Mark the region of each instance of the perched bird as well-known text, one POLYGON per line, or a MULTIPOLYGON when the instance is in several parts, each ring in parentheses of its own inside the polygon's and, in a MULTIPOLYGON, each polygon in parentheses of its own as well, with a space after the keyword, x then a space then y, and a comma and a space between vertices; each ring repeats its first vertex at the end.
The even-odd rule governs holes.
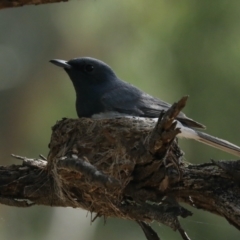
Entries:
MULTIPOLYGON (((49 61, 52 63, 63 68, 69 76, 74 86, 76 93, 76 108, 78 117, 101 118, 105 118, 122 116, 133 116, 149 118, 158 118, 161 111, 166 111, 171 105, 142 91, 134 86, 118 78, 112 69, 108 65, 101 61, 90 57, 84 57, 80 58, 76 58, 68 61, 55 59, 49 61)), ((177 127, 180 127, 181 133, 177 136, 193 139, 211 146, 222 150, 237 156, 240 156, 240 147, 237 146, 229 142, 207 134, 195 129, 204 129, 205 126, 189 118, 182 112, 177 117, 177 127)))

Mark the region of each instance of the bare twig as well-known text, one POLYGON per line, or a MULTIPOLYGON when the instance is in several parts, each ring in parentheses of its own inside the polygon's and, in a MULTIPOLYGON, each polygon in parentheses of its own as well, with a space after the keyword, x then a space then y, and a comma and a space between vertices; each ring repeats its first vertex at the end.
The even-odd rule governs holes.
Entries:
POLYGON ((1 0, 0 3, 0 9, 15 7, 18 7, 26 5, 36 5, 49 3, 60 2, 65 2, 68 0, 1 0))
POLYGON ((137 221, 137 222, 142 229, 147 239, 148 240, 160 240, 160 239, 155 231, 147 224, 143 222, 139 221, 137 221))

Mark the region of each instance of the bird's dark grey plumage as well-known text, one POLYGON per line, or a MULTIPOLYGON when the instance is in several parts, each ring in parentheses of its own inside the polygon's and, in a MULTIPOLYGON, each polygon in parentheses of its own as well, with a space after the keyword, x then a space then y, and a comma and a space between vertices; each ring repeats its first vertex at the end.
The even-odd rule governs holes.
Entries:
MULTIPOLYGON (((64 68, 72 81, 76 92, 76 109, 79 117, 112 116, 122 116, 126 115, 150 118, 158 118, 161 111, 166 111, 171 105, 157 98, 153 97, 130 84, 118 78, 112 69, 105 63, 99 60, 87 57, 83 57, 81 58, 77 58, 67 61, 56 59, 49 61, 58 66, 64 68)), ((179 127, 181 128, 181 132, 178 136, 194 139, 227 152, 240 156, 240 147, 237 146, 226 141, 195 130, 197 128, 202 129, 206 128, 203 125, 187 117, 184 113, 180 113, 177 118, 179 127)))

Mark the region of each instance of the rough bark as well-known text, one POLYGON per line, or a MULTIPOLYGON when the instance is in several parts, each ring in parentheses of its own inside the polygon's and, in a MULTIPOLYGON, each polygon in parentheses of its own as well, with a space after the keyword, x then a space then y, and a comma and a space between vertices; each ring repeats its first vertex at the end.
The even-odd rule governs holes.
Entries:
POLYGON ((0 9, 2 9, 14 7, 19 7, 27 5, 37 5, 49 3, 63 2, 67 2, 69 0, 0 0, 0 9))
POLYGON ((181 227, 177 216, 186 217, 191 216, 191 212, 180 206, 181 202, 219 215, 227 219, 230 223, 240 230, 240 161, 229 161, 213 162, 195 165, 182 161, 182 152, 178 146, 176 136, 179 132, 173 119, 185 105, 186 97, 177 102, 166 114, 160 116, 157 123, 152 119, 130 118, 97 120, 87 119, 64 119, 58 122, 53 128, 53 132, 49 146, 50 150, 47 158, 32 159, 14 156, 23 160, 22 165, 0 166, 0 202, 7 205, 23 207, 28 207, 36 204, 52 206, 66 206, 82 208, 96 213, 96 217, 105 216, 112 216, 136 221, 142 228, 147 239, 152 240, 158 240, 159 238, 149 225, 153 221, 157 221, 179 231, 183 239, 190 239, 181 227))

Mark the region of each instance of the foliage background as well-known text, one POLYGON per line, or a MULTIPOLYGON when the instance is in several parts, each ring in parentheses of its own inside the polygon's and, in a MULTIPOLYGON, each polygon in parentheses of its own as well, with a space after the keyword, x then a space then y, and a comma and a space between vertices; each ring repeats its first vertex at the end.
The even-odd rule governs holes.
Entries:
MULTIPOLYGON (((118 1, 104 0, 99 1, 71 0, 71 2, 0 10, 0 145, 0 165, 20 163, 10 157, 11 153, 35 158, 40 153, 47 155, 51 129, 55 122, 63 117, 76 118, 74 103, 75 95, 72 85, 64 72, 47 62, 52 58, 69 59, 79 56, 89 56, 101 59, 113 67, 119 77, 135 85, 149 93, 172 103, 188 93, 191 98, 185 111, 188 115, 206 125, 209 133, 229 140, 240 145, 239 131, 240 71, 240 2, 220 0, 205 1, 185 0, 181 1, 125 0, 118 1)), ((108 219, 106 226, 102 218, 90 225, 90 213, 77 209, 66 209, 38 206, 27 209, 21 209, 0 205, 0 239, 23 240, 33 239, 38 240, 70 239, 75 240, 145 239, 142 232, 135 223, 117 219, 108 219)), ((239 239, 239 233, 223 219, 205 212, 193 210, 195 217, 180 220, 192 239, 239 239)), ((219 159, 233 159, 234 157, 192 141, 181 140, 182 147, 186 154, 186 160, 193 162, 207 162, 210 158, 219 159)), ((155 228, 163 239, 181 239, 178 234, 163 226, 155 224, 155 228)))

